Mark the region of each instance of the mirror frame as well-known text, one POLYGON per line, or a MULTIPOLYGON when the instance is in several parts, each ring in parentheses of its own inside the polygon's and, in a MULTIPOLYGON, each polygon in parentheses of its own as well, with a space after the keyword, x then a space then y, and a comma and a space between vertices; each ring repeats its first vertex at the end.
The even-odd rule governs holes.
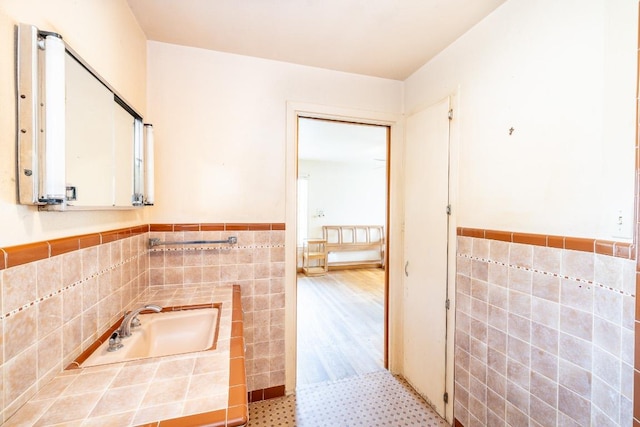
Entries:
MULTIPOLYGON (((153 182, 153 177, 146 176, 148 172, 145 163, 146 155, 153 164, 153 153, 146 149, 143 134, 143 117, 120 94, 55 33, 43 31, 32 25, 20 23, 16 28, 16 88, 17 110, 17 149, 18 203, 35 206, 40 210, 64 211, 69 210, 112 210, 135 209, 142 206, 153 204, 153 198, 146 198, 145 187, 153 182), (50 60, 45 53, 48 41, 53 38, 56 43, 64 45, 64 51, 74 59, 113 94, 114 103, 120 106, 133 116, 134 122, 132 133, 134 150, 131 154, 131 168, 133 175, 133 181, 131 187, 131 205, 116 206, 113 198, 112 205, 88 206, 73 205, 73 189, 66 188, 64 161, 66 143, 64 139, 56 141, 56 126, 47 125, 48 116, 55 111, 56 121, 49 119, 52 124, 65 120, 64 98, 55 105, 51 95, 51 100, 47 100, 48 88, 46 82, 50 79, 46 72, 50 60), (58 183, 57 190, 49 194, 47 187, 51 182, 58 183)), ((149 193, 153 193, 153 188, 148 188, 149 193)))

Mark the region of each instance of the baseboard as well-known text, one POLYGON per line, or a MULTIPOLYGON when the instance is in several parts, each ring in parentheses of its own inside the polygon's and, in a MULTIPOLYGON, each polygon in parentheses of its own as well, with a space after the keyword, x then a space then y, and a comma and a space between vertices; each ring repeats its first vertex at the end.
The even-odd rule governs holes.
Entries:
POLYGON ((285 395, 285 385, 276 386, 264 389, 255 390, 248 392, 248 401, 249 403, 281 397, 285 395))

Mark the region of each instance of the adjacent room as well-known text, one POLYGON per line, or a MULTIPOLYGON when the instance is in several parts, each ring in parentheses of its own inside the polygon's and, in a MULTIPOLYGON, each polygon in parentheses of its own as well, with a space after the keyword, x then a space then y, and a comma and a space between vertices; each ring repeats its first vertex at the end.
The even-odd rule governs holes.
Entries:
POLYGON ((387 167, 388 127, 306 118, 299 118, 298 123, 298 244, 300 271, 297 277, 298 317, 297 386, 340 379, 385 369, 385 306, 386 285, 385 265, 386 257, 387 167))

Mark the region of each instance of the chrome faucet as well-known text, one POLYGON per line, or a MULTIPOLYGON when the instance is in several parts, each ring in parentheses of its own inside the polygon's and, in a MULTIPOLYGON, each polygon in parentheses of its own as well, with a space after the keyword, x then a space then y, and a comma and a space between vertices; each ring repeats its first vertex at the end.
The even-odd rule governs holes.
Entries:
POLYGON ((140 312, 147 310, 153 311, 157 313, 161 311, 162 307, 153 304, 149 304, 144 306, 128 312, 125 315, 120 327, 117 332, 119 337, 123 338, 131 336, 131 327, 141 325, 137 317, 140 312))
POLYGON ((107 351, 109 352, 113 352, 118 350, 123 347, 123 345, 119 336, 119 332, 115 331, 111 336, 108 342, 108 346, 107 351))

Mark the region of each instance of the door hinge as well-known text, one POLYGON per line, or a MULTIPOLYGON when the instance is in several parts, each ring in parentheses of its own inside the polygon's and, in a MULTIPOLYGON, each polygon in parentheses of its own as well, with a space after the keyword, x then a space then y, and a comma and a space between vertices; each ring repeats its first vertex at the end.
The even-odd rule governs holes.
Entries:
POLYGON ((449 120, 453 120, 453 109, 450 109, 448 112, 448 118, 449 120))
POLYGON ((446 213, 447 215, 451 215, 452 213, 452 209, 450 204, 446 206, 446 213))
POLYGON ((443 399, 445 404, 448 403, 449 397, 448 393, 446 391, 443 396, 443 399))
POLYGON ((450 308, 450 299, 446 299, 445 306, 448 311, 450 308))

